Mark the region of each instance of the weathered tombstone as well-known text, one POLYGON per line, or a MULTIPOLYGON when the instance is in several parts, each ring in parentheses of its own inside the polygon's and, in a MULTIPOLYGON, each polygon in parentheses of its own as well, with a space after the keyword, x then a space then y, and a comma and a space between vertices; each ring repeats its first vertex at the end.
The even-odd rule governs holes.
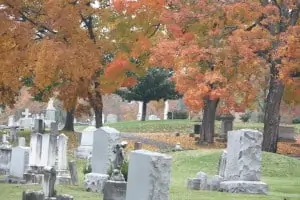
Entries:
POLYGON ((135 142, 134 146, 134 150, 138 150, 142 149, 142 143, 140 142, 135 142))
POLYGON ((22 114, 23 115, 25 116, 22 118, 21 119, 21 124, 22 128, 27 129, 31 129, 32 118, 30 117, 31 113, 30 113, 28 108, 26 108, 24 113, 23 111, 22 114))
POLYGON ((32 135, 31 133, 30 146, 30 151, 29 162, 29 166, 40 166, 41 157, 42 149, 42 134, 38 133, 33 133, 32 135))
POLYGON ((54 122, 53 122, 50 124, 50 128, 51 134, 56 135, 60 134, 59 133, 58 128, 58 123, 54 122))
POLYGON ((227 156, 227 152, 228 151, 224 150, 221 155, 219 159, 218 170, 218 175, 222 177, 224 177, 225 173, 226 164, 227 156))
POLYGON ((7 174, 9 171, 11 163, 11 157, 12 149, 10 145, 3 145, 1 146, 0 147, 0 174, 7 174))
POLYGON ((114 123, 118 121, 118 119, 117 115, 113 114, 108 114, 106 120, 107 123, 114 123))
POLYGON ((233 115, 229 114, 227 115, 225 115, 221 116, 221 125, 220 138, 221 138, 225 141, 227 141, 227 137, 228 131, 234 130, 233 129, 233 123, 234 119, 235 119, 233 115))
POLYGON ((76 165, 76 162, 72 160, 72 161, 69 162, 69 167, 71 178, 72 184, 74 185, 78 185, 78 177, 76 165))
POLYGON ((116 181, 108 180, 107 182, 106 180, 103 190, 103 200, 125 200, 126 198, 126 182, 124 181, 116 181))
POLYGON ((14 122, 15 118, 14 120, 14 115, 10 115, 8 119, 8 125, 9 127, 14 126, 15 126, 15 120, 14 122))
POLYGON ((116 158, 113 152, 115 145, 119 142, 119 138, 120 132, 113 128, 105 126, 98 129, 94 132, 93 144, 92 163, 92 173, 86 174, 84 182, 86 190, 96 192, 102 192, 105 181, 108 179, 108 170, 111 168, 113 160, 116 158))
POLYGON ((44 124, 43 119, 35 119, 34 126, 34 131, 37 133, 44 133, 44 124))
POLYGON ((169 190, 171 170, 171 156, 155 152, 144 150, 137 150, 131 152, 130 157, 128 175, 128 179, 126 195, 126 200, 169 200, 169 190))
POLYGON ((2 134, 2 145, 6 145, 8 143, 7 139, 7 135, 6 134, 2 134))
POLYGON ((58 184, 70 184, 71 180, 71 178, 69 174, 67 156, 67 146, 68 138, 66 135, 62 134, 61 133, 58 137, 58 153, 57 170, 58 174, 57 175, 57 180, 58 184))
POLYGON ((26 147, 24 146, 26 146, 26 142, 25 137, 19 137, 18 140, 18 146, 26 147))
POLYGON ((44 177, 43 186, 43 190, 45 197, 54 197, 55 193, 54 187, 56 179, 56 171, 54 167, 50 167, 46 166, 44 169, 44 177))
POLYGON ((290 126, 286 126, 280 125, 279 128, 278 141, 288 141, 292 142, 296 141, 295 128, 290 126))
POLYGON ((11 128, 10 126, 10 140, 13 142, 17 140, 18 136, 17 131, 17 127, 16 126, 12 126, 11 128))
POLYGON ((94 132, 97 130, 94 126, 89 126, 82 131, 81 135, 80 146, 76 149, 75 154, 76 157, 79 158, 85 159, 92 153, 93 143, 94 132))
POLYGON ((47 166, 48 164, 48 158, 50 147, 50 134, 43 134, 42 137, 42 155, 44 156, 41 156, 41 163, 40 161, 41 166, 47 166))
POLYGON ((150 115, 148 118, 148 120, 160 120, 160 118, 155 115, 150 115))
POLYGON ((26 190, 28 191, 23 191, 22 200, 44 200, 45 198, 45 196, 43 192, 41 191, 34 191, 26 190))
POLYGON ((195 178, 190 178, 188 179, 187 184, 188 189, 197 190, 204 190, 208 189, 208 185, 207 180, 208 178, 206 173, 202 172, 199 172, 197 173, 195 178))
POLYGON ((212 191, 219 191, 220 189, 220 184, 223 180, 223 177, 219 176, 220 175, 215 175, 215 177, 214 175, 210 181, 210 188, 208 188, 212 191))
POLYGON ((23 179, 23 175, 28 167, 29 163, 29 155, 30 147, 18 146, 13 148, 12 149, 12 153, 10 170, 9 175, 12 179, 16 178, 19 181, 23 179))
POLYGON ((261 148, 263 137, 262 133, 258 131, 249 129, 241 129, 243 130, 231 131, 228 132, 227 157, 225 170, 224 177, 224 181, 220 183, 220 190, 222 191, 238 193, 265 194, 267 194, 268 186, 264 183, 260 181, 262 153, 261 148))

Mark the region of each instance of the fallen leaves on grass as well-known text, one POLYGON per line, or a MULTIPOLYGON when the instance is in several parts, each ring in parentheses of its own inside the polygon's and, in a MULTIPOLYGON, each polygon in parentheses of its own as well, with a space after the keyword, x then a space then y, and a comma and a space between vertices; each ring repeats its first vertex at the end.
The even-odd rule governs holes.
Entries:
POLYGON ((191 137, 187 134, 180 134, 180 136, 176 136, 176 134, 174 133, 147 133, 139 134, 135 133, 134 135, 154 140, 168 143, 175 146, 177 143, 181 143, 180 144, 183 149, 221 149, 226 147, 226 144, 217 142, 213 143, 215 144, 207 145, 201 145, 203 146, 198 145, 196 141, 195 142, 195 137, 191 137))
POLYGON ((300 138, 297 138, 296 142, 279 142, 278 145, 277 149, 278 153, 283 154, 289 154, 296 155, 300 155, 300 138))

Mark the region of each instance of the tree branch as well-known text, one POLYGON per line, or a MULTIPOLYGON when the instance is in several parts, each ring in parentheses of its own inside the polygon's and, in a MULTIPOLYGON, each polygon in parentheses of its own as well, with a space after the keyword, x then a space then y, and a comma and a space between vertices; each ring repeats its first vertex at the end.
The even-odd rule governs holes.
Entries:
POLYGON ((262 15, 251 25, 247 28, 246 27, 245 31, 250 31, 255 27, 260 24, 262 23, 260 22, 266 18, 266 16, 264 14, 262 15))
POLYGON ((93 31, 92 22, 92 17, 90 14, 88 17, 84 17, 82 13, 81 12, 79 13, 81 18, 88 30, 88 33, 91 40, 93 40, 93 41, 95 45, 96 41, 95 35, 93 31))

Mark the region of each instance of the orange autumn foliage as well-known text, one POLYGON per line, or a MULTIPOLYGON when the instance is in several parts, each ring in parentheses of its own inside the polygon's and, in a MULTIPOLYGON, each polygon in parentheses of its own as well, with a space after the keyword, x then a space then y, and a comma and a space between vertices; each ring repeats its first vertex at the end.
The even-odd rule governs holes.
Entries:
MULTIPOLYGON (((121 87, 136 84, 136 79, 127 75, 128 70, 141 75, 147 69, 147 52, 151 46, 150 37, 153 32, 157 23, 154 13, 158 13, 157 9, 150 12, 144 9, 140 10, 134 17, 129 13, 123 12, 124 7, 121 1, 114 1, 113 5, 107 5, 108 1, 99 2, 106 5, 99 8, 92 8, 89 1, 71 1, 61 0, 27 1, 1 0, 0 4, 4 6, 1 16, 1 50, 1 62, 6 64, 1 66, 1 72, 10 74, 10 79, 4 74, 5 80, 0 80, 0 85, 10 91, 5 95, 1 95, 1 103, 11 104, 22 83, 18 78, 23 77, 32 79, 31 91, 32 95, 42 94, 43 100, 47 101, 53 95, 60 99, 67 110, 73 109, 82 100, 89 102, 91 107, 99 111, 102 106, 101 94, 110 93, 121 87), (133 56, 141 62, 133 65, 129 60, 133 56), (18 22, 9 18, 10 15, 22 20, 18 22), (113 54, 111 60, 106 58, 108 54, 113 54), (2 31, 2 27, 8 30, 14 29, 14 31, 2 31), (9 52, 9 46, 17 50, 9 52), (13 57, 20 57, 20 64, 18 58, 12 62, 13 57), (8 84, 12 82, 16 84, 12 87, 8 84)), ((129 3, 126 9, 135 7, 134 3, 129 3)), ((153 3, 147 3, 145 8, 153 7, 153 3)))

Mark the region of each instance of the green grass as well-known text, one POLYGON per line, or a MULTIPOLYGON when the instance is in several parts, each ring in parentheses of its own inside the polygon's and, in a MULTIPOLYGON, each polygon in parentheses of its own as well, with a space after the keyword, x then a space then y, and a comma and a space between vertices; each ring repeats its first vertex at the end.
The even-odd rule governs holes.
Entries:
MULTIPOLYGON (((202 150, 200 151, 187 151, 171 153, 173 157, 172 162, 171 185, 170 190, 170 200, 197 200, 201 199, 208 200, 254 200, 258 199, 267 200, 283 200, 283 198, 287 198, 287 200, 293 200, 300 199, 300 161, 296 159, 280 155, 268 153, 263 153, 262 172, 262 180, 269 184, 270 192, 268 196, 260 195, 253 195, 235 194, 205 191, 191 191, 186 189, 186 182, 187 178, 195 176, 198 171, 203 171, 207 173, 211 176, 216 174, 218 161, 220 154, 220 150, 202 150)), ((98 200, 103 198, 98 194, 85 192, 83 188, 83 175, 82 170, 85 162, 77 160, 77 164, 80 183, 79 186, 56 186, 57 194, 69 194, 73 196, 75 200, 98 200)), ((25 186, 5 184, 0 184, 0 200, 20 200, 21 198, 22 190, 29 189, 41 190, 41 186, 25 186)))
MULTIPOLYGON (((195 122, 188 120, 159 120, 157 121, 126 121, 108 124, 105 125, 107 125, 115 128, 122 132, 147 133, 155 133, 170 132, 191 133, 193 132, 194 126, 197 122, 195 122)), ((236 129, 248 128, 253 129, 263 130, 263 123, 250 123, 236 122, 233 124, 233 128, 236 129)), ((215 129, 216 133, 219 133, 220 131, 221 122, 219 121, 215 121, 215 129)), ((295 124, 291 126, 293 126, 296 128, 296 132, 300 134, 300 124, 295 124)), ((83 127, 78 127, 82 129, 81 130, 85 128, 83 127)))

